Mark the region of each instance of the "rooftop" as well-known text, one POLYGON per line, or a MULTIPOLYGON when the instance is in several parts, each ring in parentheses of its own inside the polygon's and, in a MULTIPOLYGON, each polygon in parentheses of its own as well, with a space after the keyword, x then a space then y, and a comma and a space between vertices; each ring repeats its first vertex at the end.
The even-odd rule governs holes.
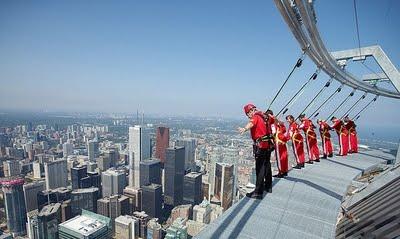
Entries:
POLYGON ((160 163, 160 160, 156 158, 152 158, 148 159, 145 160, 139 162, 141 163, 139 164, 148 165, 156 164, 160 163))
POLYGON ((46 205, 46 206, 42 208, 42 209, 38 215, 39 216, 48 216, 56 212, 60 209, 61 205, 60 203, 56 203, 54 204, 46 205))
POLYGON ((60 227, 63 227, 70 230, 78 233, 81 235, 88 236, 101 229, 107 226, 106 222, 97 218, 93 217, 89 215, 82 215, 73 218, 65 222, 60 224, 60 227))
POLYGON ((362 149, 358 154, 354 154, 343 157, 335 157, 321 160, 321 162, 308 165, 302 170, 293 170, 289 172, 289 176, 283 179, 273 179, 273 194, 268 194, 261 200, 252 199, 245 197, 235 204, 217 219, 203 230, 196 238, 308 238, 334 238, 338 216, 340 211, 342 200, 347 191, 349 186, 355 178, 364 172, 379 165, 384 164, 389 160, 393 160, 394 156, 382 152, 378 150, 362 149))
POLYGON ((185 177, 189 177, 194 178, 199 177, 197 176, 202 175, 202 173, 196 172, 191 172, 187 174, 186 173, 185 177))

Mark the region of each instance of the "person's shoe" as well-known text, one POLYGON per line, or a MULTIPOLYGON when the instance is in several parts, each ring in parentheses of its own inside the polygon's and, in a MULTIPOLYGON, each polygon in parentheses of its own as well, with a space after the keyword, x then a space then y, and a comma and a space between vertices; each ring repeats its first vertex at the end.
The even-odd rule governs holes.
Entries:
POLYGON ((301 167, 301 164, 298 164, 292 168, 297 169, 301 169, 302 165, 301 167))
POLYGON ((279 174, 273 175, 273 177, 278 178, 283 178, 284 177, 283 174, 277 173, 279 174))
POLYGON ((251 198, 256 199, 261 199, 264 197, 262 195, 254 193, 255 194, 252 194, 251 198))
POLYGON ((288 176, 288 173, 286 172, 284 173, 283 174, 284 177, 288 176))
POLYGON ((323 155, 322 159, 323 157, 323 159, 327 159, 327 155, 323 155))
POLYGON ((251 197, 253 196, 254 192, 255 191, 248 193, 246 193, 246 197, 252 198, 251 197))
POLYGON ((314 163, 310 160, 305 163, 312 164, 314 163))
POLYGON ((305 166, 305 164, 303 163, 300 165, 303 169, 305 166))
POLYGON ((316 159, 315 162, 320 162, 320 159, 316 159))
POLYGON ((333 157, 333 154, 329 154, 328 157, 331 157, 329 158, 333 157))

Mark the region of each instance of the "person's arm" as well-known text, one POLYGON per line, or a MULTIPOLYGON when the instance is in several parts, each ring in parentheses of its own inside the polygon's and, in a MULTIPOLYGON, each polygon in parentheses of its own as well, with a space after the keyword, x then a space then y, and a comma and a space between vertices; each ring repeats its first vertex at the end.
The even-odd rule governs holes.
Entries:
POLYGON ((254 125, 251 121, 249 121, 244 128, 240 127, 238 127, 238 130, 240 134, 242 134, 247 131, 251 129, 254 125))

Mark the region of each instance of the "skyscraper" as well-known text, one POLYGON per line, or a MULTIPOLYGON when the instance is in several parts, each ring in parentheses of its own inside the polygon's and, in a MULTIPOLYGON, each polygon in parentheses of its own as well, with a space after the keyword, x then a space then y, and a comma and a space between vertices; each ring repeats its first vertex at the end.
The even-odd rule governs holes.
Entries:
POLYGON ((110 167, 116 167, 119 160, 119 152, 115 149, 113 148, 111 148, 107 150, 104 154, 105 157, 109 159, 108 160, 110 163, 110 167))
POLYGON ((49 190, 45 190, 37 193, 37 197, 38 209, 41 210, 42 208, 50 203, 61 203, 63 202, 71 199, 71 190, 66 188, 56 188, 58 189, 49 190))
POLYGON ((126 181, 125 172, 121 170, 110 169, 102 173, 102 191, 103 197, 106 197, 111 196, 117 194, 122 194, 124 189, 126 185, 126 181))
POLYGON ((61 187, 67 187, 68 185, 67 159, 61 159, 60 160, 56 160, 51 162, 48 162, 44 164, 45 172, 46 188, 47 190, 51 189, 55 189, 61 187))
POLYGON ((188 169, 194 170, 195 168, 195 156, 196 144, 196 139, 190 138, 187 138, 183 139, 179 139, 175 142, 175 146, 185 147, 185 170, 188 169))
POLYGON ((138 236, 139 226, 139 220, 131 216, 125 215, 121 215, 115 219, 115 238, 122 239, 133 239, 138 238, 134 236, 137 234, 138 236))
POLYGON ((29 214, 28 224, 29 236, 33 239, 58 239, 58 225, 61 221, 61 206, 60 202, 55 204, 51 204, 46 206, 37 214, 29 214))
POLYGON ((162 189, 161 185, 157 184, 152 184, 141 187, 143 191, 142 198, 142 210, 146 212, 150 217, 157 218, 161 218, 162 212, 162 189))
POLYGON ((182 204, 183 198, 183 185, 184 173, 185 169, 184 167, 185 153, 185 149, 182 147, 175 147, 166 149, 166 160, 164 168, 165 168, 165 185, 164 200, 165 204, 170 206, 174 206, 182 204))
POLYGON ((232 205, 233 198, 234 174, 234 165, 230 164, 222 163, 216 163, 215 170, 215 177, 214 184, 215 182, 214 191, 214 196, 221 202, 221 206, 226 210, 232 205))
POLYGON ((165 151, 169 146, 169 128, 160 126, 161 127, 157 127, 156 136, 156 145, 155 158, 161 159, 160 160, 163 165, 164 165, 166 156, 165 155, 165 151))
POLYGON ((135 234, 135 236, 142 238, 146 238, 147 232, 147 224, 150 219, 150 218, 144 211, 140 212, 136 211, 137 212, 133 212, 133 217, 137 219, 139 222, 139 229, 138 234, 135 234))
POLYGON ((111 222, 110 218, 84 210, 82 210, 82 215, 73 218, 65 222, 59 224, 59 239, 80 239, 84 238, 93 239, 107 239, 112 238, 112 229, 111 222))
POLYGON ((111 162, 109 157, 103 156, 101 156, 97 158, 97 163, 99 171, 102 172, 108 170, 111 166, 111 162))
POLYGON ((76 167, 72 167, 71 170, 71 175, 72 189, 76 189, 81 188, 80 183, 81 179, 86 177, 87 175, 87 167, 85 166, 78 166, 76 167))
POLYGON ((140 161, 150 158, 151 153, 150 150, 150 133, 148 128, 138 125, 133 126, 135 127, 129 127, 129 158, 130 162, 129 163, 130 170, 129 187, 140 187, 140 161), (133 171, 133 178, 132 176, 133 171))
POLYGON ((98 188, 87 188, 83 189, 77 189, 71 192, 71 211, 73 216, 79 215, 81 213, 82 209, 94 212, 95 214, 97 211, 97 201, 99 197, 99 192, 98 188))
POLYGON ((4 176, 6 177, 10 177, 17 176, 21 173, 21 166, 19 161, 17 160, 8 160, 4 162, 3 163, 4 176))
POLYGON ((87 172, 86 177, 80 179, 79 186, 80 184, 80 188, 86 188, 95 187, 99 188, 100 191, 101 187, 101 176, 96 172, 87 172))
POLYGON ((4 195, 4 202, 6 214, 7 224, 8 229, 12 233, 14 237, 17 236, 24 235, 26 232, 26 226, 25 224, 27 219, 26 216, 26 212, 24 196, 23 187, 24 181, 22 178, 13 179, 2 181, 2 187, 4 195))
POLYGON ((33 210, 38 209, 37 196, 37 194, 45 189, 45 182, 43 181, 36 181, 28 184, 24 184, 23 187, 25 201, 26 211, 29 212, 33 210))
POLYGON ((88 155, 89 161, 95 161, 95 158, 98 157, 99 149, 99 145, 97 141, 91 140, 93 141, 88 141, 87 149, 88 151, 88 155))
POLYGON ((74 154, 73 153, 73 144, 72 144, 68 142, 67 142, 63 144, 63 157, 66 158, 70 155, 74 154))
POLYGON ((147 224, 147 239, 162 239, 162 233, 163 231, 161 226, 158 222, 158 219, 156 218, 154 218, 150 220, 149 221, 147 224))
POLYGON ((123 195, 127 196, 129 198, 130 204, 130 208, 132 212, 137 211, 141 211, 142 209, 142 189, 140 188, 136 188, 126 187, 123 191, 123 195))
POLYGON ((210 222, 212 209, 210 204, 207 200, 203 200, 199 205, 195 205, 193 208, 193 220, 207 224, 211 223, 210 222))
POLYGON ((141 188, 144 185, 148 185, 152 183, 161 185, 161 164, 159 159, 147 159, 149 160, 144 160, 140 162, 140 184, 141 188))
POLYGON ((187 238, 187 228, 185 225, 185 219, 181 218, 177 218, 169 228, 167 228, 167 233, 165 237, 165 239, 186 238, 187 238))
POLYGON ((192 204, 193 206, 199 204, 202 200, 202 193, 201 189, 202 183, 202 174, 200 173, 194 172, 190 172, 184 176, 183 200, 184 205, 185 204, 192 204))
POLYGON ((112 220, 112 223, 118 216, 123 215, 130 215, 129 200, 126 196, 120 195, 113 195, 115 196, 105 197, 97 200, 98 214, 108 217, 112 220))

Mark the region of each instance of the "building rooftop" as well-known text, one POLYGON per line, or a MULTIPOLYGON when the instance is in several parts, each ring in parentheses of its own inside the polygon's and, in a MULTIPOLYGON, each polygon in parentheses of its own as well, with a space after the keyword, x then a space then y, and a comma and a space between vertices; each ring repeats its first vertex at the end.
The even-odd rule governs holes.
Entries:
POLYGON ((262 201, 245 197, 235 204, 211 224, 204 229, 196 238, 308 238, 334 238, 336 234, 336 224, 341 207, 342 200, 353 180, 364 172, 393 160, 394 156, 382 152, 378 150, 366 149, 360 149, 360 153, 341 157, 336 156, 328 159, 322 159, 320 163, 308 164, 303 170, 291 170, 288 177, 281 179, 273 179, 273 193, 265 195, 262 201))
POLYGON ((118 216, 115 220, 115 223, 119 223, 124 225, 128 225, 133 221, 137 221, 137 219, 131 216, 125 215, 120 215, 122 216, 118 216))
POLYGON ((202 175, 202 173, 196 172, 189 172, 189 173, 184 176, 186 177, 195 178, 199 176, 200 175, 202 175))
POLYGON ((141 163, 139 164, 146 165, 150 165, 157 164, 161 162, 159 159, 153 158, 149 158, 151 159, 147 159, 139 162, 141 163))
POLYGON ((84 236, 88 236, 104 228, 105 227, 109 227, 110 225, 110 219, 106 217, 93 213, 89 212, 85 210, 82 210, 82 215, 78 216, 75 217, 67 221, 60 224, 59 223, 60 229, 65 228, 72 231, 84 236))
POLYGON ((46 206, 42 208, 42 209, 38 215, 39 216, 48 216, 56 212, 60 209, 61 205, 60 203, 56 203, 54 204, 46 205, 46 206))
POLYGON ((72 191, 72 194, 81 193, 92 193, 96 191, 98 191, 100 190, 96 187, 92 187, 90 188, 86 188, 76 189, 72 191))
POLYGON ((148 185, 142 186, 143 190, 145 188, 153 189, 154 190, 159 188, 162 187, 160 184, 155 184, 153 183, 148 185))

